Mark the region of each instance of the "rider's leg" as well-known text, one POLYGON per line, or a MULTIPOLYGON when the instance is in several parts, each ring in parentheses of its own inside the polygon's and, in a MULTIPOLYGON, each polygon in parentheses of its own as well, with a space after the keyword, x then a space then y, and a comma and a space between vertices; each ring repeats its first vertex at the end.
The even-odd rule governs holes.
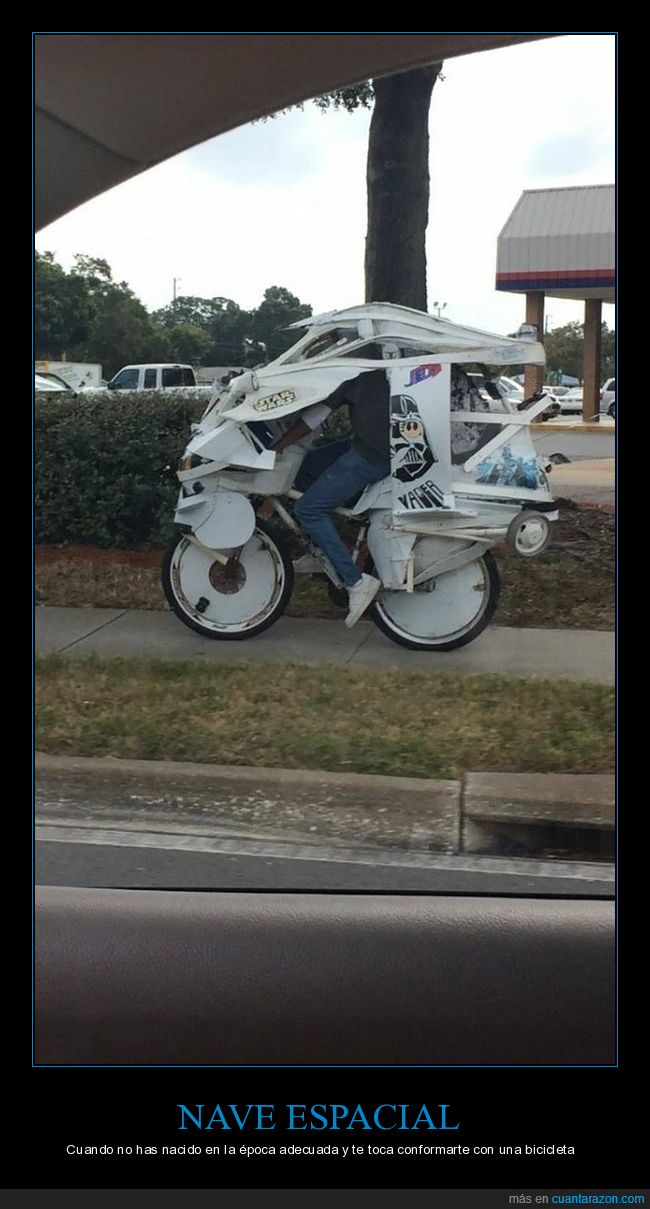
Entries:
POLYGON ((329 514, 334 508, 343 504, 369 484, 378 481, 389 473, 389 462, 369 461, 351 447, 321 475, 296 504, 295 512, 297 517, 319 548, 329 559, 348 590, 361 582, 362 576, 340 536, 329 514))
POLYGON ((351 448, 351 439, 347 438, 327 443, 309 450, 301 465, 294 484, 295 489, 302 492, 306 492, 329 467, 351 448))

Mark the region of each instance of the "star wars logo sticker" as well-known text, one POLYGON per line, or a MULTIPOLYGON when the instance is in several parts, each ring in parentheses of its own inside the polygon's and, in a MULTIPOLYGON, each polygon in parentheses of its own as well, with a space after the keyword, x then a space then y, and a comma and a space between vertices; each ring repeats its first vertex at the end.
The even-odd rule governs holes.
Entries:
POLYGON ((401 482, 412 483, 428 471, 437 460, 429 444, 421 417, 417 405, 413 399, 404 395, 391 397, 391 436, 393 476, 401 482))
POLYGON ((263 398, 257 401, 253 405, 255 411, 265 413, 293 402, 296 398, 295 393, 289 390, 283 390, 275 394, 263 398))

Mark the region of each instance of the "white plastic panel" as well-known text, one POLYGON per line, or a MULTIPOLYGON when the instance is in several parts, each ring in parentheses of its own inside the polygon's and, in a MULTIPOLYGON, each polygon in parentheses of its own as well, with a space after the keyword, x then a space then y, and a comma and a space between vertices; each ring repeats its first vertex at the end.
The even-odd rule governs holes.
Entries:
POLYGON ((389 370, 391 418, 391 453, 393 510, 397 514, 415 515, 454 507, 450 451, 450 365, 431 360, 412 368, 397 366, 389 370))
POLYGON ((373 513, 367 539, 368 547, 377 572, 385 588, 396 589, 404 585, 407 563, 412 551, 415 540, 415 534, 395 531, 392 527, 392 514, 388 511, 381 510, 373 513))
POLYGON ((196 454, 205 459, 224 465, 232 465, 255 468, 272 468, 276 455, 270 450, 258 451, 239 425, 226 420, 216 428, 195 435, 189 443, 186 451, 187 455, 196 454))
POLYGON ((204 545, 217 550, 241 546, 249 540, 255 528, 255 515, 253 507, 245 495, 227 491, 220 491, 206 500, 206 512, 202 508, 197 515, 191 511, 186 513, 186 523, 192 524, 194 534, 204 545))

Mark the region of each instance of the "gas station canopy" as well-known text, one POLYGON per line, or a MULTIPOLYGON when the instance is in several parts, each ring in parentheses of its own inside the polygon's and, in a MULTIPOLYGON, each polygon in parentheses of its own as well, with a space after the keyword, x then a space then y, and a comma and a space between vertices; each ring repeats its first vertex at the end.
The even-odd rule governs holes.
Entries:
POLYGON ((498 237, 496 290, 524 293, 542 292, 547 296, 581 300, 596 299, 610 303, 615 302, 615 185, 599 185, 524 191, 498 237))

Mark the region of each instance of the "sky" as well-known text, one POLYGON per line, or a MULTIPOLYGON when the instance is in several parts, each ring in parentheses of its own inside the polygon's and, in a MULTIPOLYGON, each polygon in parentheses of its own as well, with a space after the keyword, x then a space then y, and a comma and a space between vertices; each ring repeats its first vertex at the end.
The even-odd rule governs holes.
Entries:
MULTIPOLYGON (((303 109, 237 129, 183 153, 88 202, 37 233, 37 251, 50 251, 68 269, 76 252, 106 259, 117 281, 126 281, 149 310, 166 306, 176 294, 230 298, 246 309, 259 305, 268 286, 285 286, 317 313, 358 304, 364 297, 363 265, 366 224, 365 176, 369 112, 323 114, 308 102, 303 109)), ((573 34, 447 60, 434 91, 430 113, 431 198, 427 239, 428 310, 453 321, 504 334, 524 320, 524 295, 498 293, 494 287, 498 235, 524 189, 613 183, 615 176, 615 37, 610 34, 573 34)), ((545 313, 549 330, 584 317, 583 303, 548 298, 545 313)), ((614 328, 615 308, 605 304, 602 318, 614 328)))

